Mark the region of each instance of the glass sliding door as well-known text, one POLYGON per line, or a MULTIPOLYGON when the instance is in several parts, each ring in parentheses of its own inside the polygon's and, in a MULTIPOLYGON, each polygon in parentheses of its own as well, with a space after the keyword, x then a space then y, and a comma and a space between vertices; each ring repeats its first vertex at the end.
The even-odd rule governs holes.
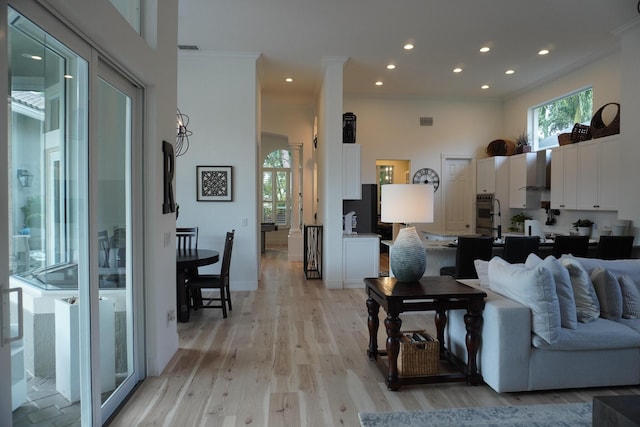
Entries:
POLYGON ((89 300, 89 282, 88 223, 87 172, 89 66, 85 59, 20 13, 8 9, 8 28, 10 76, 10 102, 8 146, 9 165, 8 228, 10 287, 21 289, 22 299, 12 298, 12 324, 18 324, 17 312, 22 311, 23 339, 12 344, 16 351, 12 351, 12 405, 14 426, 41 417, 43 422, 53 422, 64 417, 71 422, 85 420, 81 414, 87 403, 90 368, 81 358, 81 346, 87 344, 88 330, 83 331, 82 305, 89 300))
MULTIPOLYGON (((0 360, 7 360, 5 353, 10 341, 10 375, 0 375, 0 392, 11 390, 12 425, 98 425, 104 423, 143 375, 142 334, 137 332, 142 320, 141 202, 132 195, 140 192, 141 168, 132 165, 141 165, 140 133, 140 89, 104 63, 97 52, 41 9, 25 7, 33 16, 8 8, 7 18, 9 85, 8 103, 7 182, 5 227, 7 259, 6 269, 0 265, 4 279, 0 281, 0 292, 5 296, 7 287, 15 290, 8 299, 9 314, 2 310, 0 360)), ((6 407, 0 405, 0 424, 5 425, 6 407)))
POLYGON ((131 171, 133 143, 136 90, 132 84, 105 65, 101 65, 99 73, 97 91, 96 140, 92 146, 94 152, 93 174, 96 178, 95 225, 98 259, 99 298, 98 309, 99 313, 100 359, 103 413, 104 422, 141 377, 135 361, 135 325, 138 319, 134 318, 135 292, 132 267, 135 253, 133 242, 132 184, 134 180, 131 171))

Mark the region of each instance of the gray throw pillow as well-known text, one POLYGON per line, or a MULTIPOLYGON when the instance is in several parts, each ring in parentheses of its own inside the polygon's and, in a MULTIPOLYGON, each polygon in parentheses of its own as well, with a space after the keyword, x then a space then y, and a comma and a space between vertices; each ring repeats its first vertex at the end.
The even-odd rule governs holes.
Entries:
POLYGON ((606 269, 601 267, 596 267, 591 273, 591 279, 597 295, 600 306, 600 316, 606 319, 617 320, 621 318, 623 309, 623 299, 620 285, 615 276, 606 269))
POLYGON ((622 317, 628 319, 640 319, 640 290, 636 284, 632 280, 626 273, 618 278, 621 288, 623 304, 622 317))
POLYGON ((558 298, 561 317, 561 327, 571 329, 577 329, 577 317, 576 304, 575 300, 569 272, 553 255, 549 255, 543 260, 533 253, 526 258, 525 264, 527 267, 532 268, 539 265, 549 270, 553 275, 556 286, 556 291, 558 298))
POLYGON ((595 290, 588 273, 575 258, 563 255, 560 259, 561 264, 568 269, 576 303, 577 318, 580 323, 588 323, 597 319, 600 315, 600 308, 598 299, 595 290))

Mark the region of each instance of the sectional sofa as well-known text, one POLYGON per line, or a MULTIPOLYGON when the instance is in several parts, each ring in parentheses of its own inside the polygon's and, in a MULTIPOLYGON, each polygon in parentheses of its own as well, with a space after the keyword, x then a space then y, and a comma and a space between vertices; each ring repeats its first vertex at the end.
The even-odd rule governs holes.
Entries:
MULTIPOLYGON (((482 342, 478 355, 478 367, 486 384, 498 392, 504 392, 628 385, 640 385, 640 260, 617 260, 613 261, 565 256, 559 259, 548 257, 543 260, 532 254, 525 264, 509 264, 497 257, 488 262, 476 262, 479 279, 462 281, 471 286, 482 288, 488 294, 483 314, 482 342)), ((451 351, 462 360, 466 359, 464 311, 456 310, 449 313, 445 339, 451 351)))

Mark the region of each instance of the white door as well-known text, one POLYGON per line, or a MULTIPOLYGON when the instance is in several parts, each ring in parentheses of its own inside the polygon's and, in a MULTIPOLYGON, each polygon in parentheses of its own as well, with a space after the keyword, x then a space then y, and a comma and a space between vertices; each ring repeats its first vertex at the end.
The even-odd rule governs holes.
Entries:
POLYGON ((472 228, 473 209, 474 183, 472 177, 472 163, 470 158, 448 157, 445 156, 443 167, 443 181, 444 219, 445 229, 447 233, 467 232, 472 228))

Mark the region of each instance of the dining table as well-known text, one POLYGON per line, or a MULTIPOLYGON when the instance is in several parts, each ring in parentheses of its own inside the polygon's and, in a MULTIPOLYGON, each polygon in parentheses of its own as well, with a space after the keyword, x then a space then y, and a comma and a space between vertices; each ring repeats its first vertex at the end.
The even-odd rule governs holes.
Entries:
POLYGON ((179 322, 188 322, 190 317, 190 312, 189 295, 187 287, 187 273, 202 266, 214 264, 219 261, 219 251, 208 249, 176 249, 176 278, 177 318, 179 322))

